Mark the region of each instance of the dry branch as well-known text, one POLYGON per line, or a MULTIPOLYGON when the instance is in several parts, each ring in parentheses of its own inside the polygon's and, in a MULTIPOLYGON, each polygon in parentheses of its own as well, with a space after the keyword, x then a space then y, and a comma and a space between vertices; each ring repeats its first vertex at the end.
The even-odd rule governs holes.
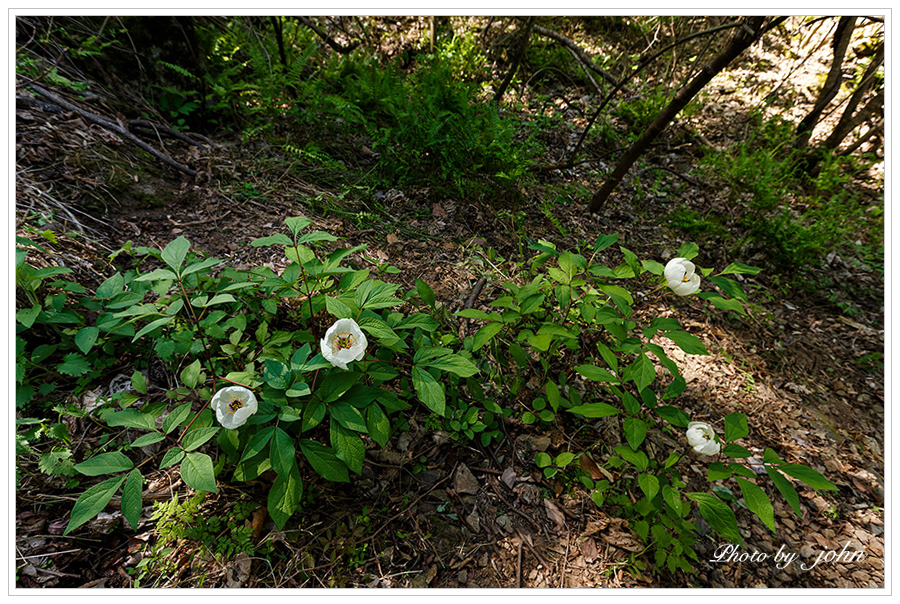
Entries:
POLYGON ((197 177, 197 172, 181 164, 158 151, 129 132, 123 127, 105 118, 88 112, 35 84, 31 82, 30 86, 37 92, 63 108, 77 113, 86 119, 97 124, 106 129, 111 131, 132 142, 164 163, 181 171, 193 177, 197 177))
POLYGON ((597 73, 615 87, 620 83, 608 72, 597 66, 582 48, 571 39, 563 35, 546 28, 536 25, 532 28, 536 33, 555 40, 569 50, 583 66, 597 73))

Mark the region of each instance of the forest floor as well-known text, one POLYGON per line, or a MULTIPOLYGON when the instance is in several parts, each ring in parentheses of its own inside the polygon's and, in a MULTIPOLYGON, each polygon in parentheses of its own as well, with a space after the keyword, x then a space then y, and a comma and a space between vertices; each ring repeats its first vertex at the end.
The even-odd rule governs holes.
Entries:
MULTIPOLYGON (((644 587, 884 587, 885 368, 876 359, 884 350, 884 276, 834 255, 818 270, 868 296, 857 297, 857 312, 851 318, 823 293, 786 286, 785 279, 761 273, 746 285, 752 311, 746 318, 709 311, 699 298, 658 303, 661 314, 676 304, 684 326, 704 341, 710 356, 674 355, 689 385, 679 404, 693 418, 720 418, 731 412, 747 413, 751 433, 741 442, 761 465, 762 450, 773 446, 785 461, 810 465, 838 486, 838 491, 800 490, 803 518, 797 518, 779 495, 773 496, 778 532, 773 535, 746 509, 737 514, 747 553, 788 551, 800 557, 782 569, 769 562, 711 562, 718 545, 714 532, 701 530, 695 575, 640 572, 628 559, 644 548, 623 520, 606 515, 577 487, 544 477, 533 464, 533 451, 560 452, 578 444, 558 430, 508 421, 506 439, 486 452, 426 427, 422 414, 411 414, 409 430, 368 451, 363 473, 349 484, 333 484, 315 476, 304 477, 316 503, 280 531, 260 512, 251 518, 258 553, 215 559, 208 550, 183 539, 156 568, 181 570, 144 573, 142 586, 175 587, 644 587), (816 562, 819 554, 845 547, 865 553, 864 560, 850 563, 816 562)), ((601 180, 587 168, 540 175, 511 211, 462 200, 437 200, 425 189, 377 191, 378 212, 370 199, 341 199, 287 170, 278 148, 261 140, 247 145, 222 137, 202 149, 166 141, 168 154, 201 170, 195 180, 171 170, 138 178, 102 214, 78 215, 86 236, 59 239, 58 251, 88 287, 109 275, 104 257, 127 242, 159 248, 181 234, 196 248, 244 269, 267 264, 279 273, 286 263, 248 242, 283 229, 283 218, 302 214, 349 246, 367 244, 367 256, 401 269, 391 278, 408 290, 422 278, 449 311, 461 310, 480 276, 488 279, 474 307, 486 308, 510 273, 509 265, 487 256, 488 247, 510 262, 518 260, 527 240, 547 239, 562 247, 614 232, 627 248, 666 262, 685 236, 672 229, 666 216, 675 207, 728 212, 726 193, 690 173, 697 158, 692 145, 658 148, 647 161, 674 167, 660 194, 638 198, 633 191, 652 189, 654 176, 638 171, 596 215, 589 213, 583 196, 545 203, 574 182, 593 191, 601 180), (147 199, 168 199, 163 205, 148 205, 147 199)), ((73 499, 59 480, 37 472, 36 461, 24 459, 16 507, 17 587, 124 587, 134 585, 134 569, 158 533, 147 508, 137 532, 130 530, 113 507, 73 535, 62 537, 73 499)), ((57 182, 89 199, 103 193, 90 166, 102 149, 149 164, 119 139, 75 114, 17 108, 17 162, 32 167, 17 178, 17 209, 28 210, 57 182)), ((266 476, 247 484, 226 484, 203 500, 203 514, 226 514, 235 501, 250 501, 265 510, 266 476)), ((719 121, 703 122, 705 138, 719 145, 738 137, 747 110, 738 102, 728 105, 724 99, 715 106, 719 121)), ((192 492, 170 468, 148 476, 162 494, 189 498, 192 492)), ((684 479, 700 490, 706 487, 706 465, 696 461, 684 479)), ((754 258, 724 258, 725 251, 705 249, 705 266, 735 260, 753 265, 754 258)), ((601 438, 602 421, 591 438, 601 438)))

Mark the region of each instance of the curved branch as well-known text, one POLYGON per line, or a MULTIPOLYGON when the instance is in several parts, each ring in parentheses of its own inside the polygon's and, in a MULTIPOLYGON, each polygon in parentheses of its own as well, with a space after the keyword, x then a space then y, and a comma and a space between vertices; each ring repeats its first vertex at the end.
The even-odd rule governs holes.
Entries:
POLYGON ((316 25, 312 20, 307 17, 301 16, 297 18, 305 25, 311 29, 333 49, 342 54, 347 54, 351 52, 360 45, 358 39, 346 47, 342 46, 316 25))
POLYGON ((535 32, 543 36, 548 37, 558 42, 571 52, 579 61, 582 65, 597 73, 611 84, 617 86, 618 82, 613 75, 599 67, 595 64, 589 55, 577 44, 571 39, 556 32, 541 26, 536 25, 532 28, 535 32))

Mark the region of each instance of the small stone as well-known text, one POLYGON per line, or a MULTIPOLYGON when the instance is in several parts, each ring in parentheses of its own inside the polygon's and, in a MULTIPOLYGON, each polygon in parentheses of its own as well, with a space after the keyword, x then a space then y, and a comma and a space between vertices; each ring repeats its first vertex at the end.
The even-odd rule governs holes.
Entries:
POLYGON ((456 473, 454 480, 454 490, 458 493, 473 494, 477 494, 479 489, 479 485, 477 480, 469 469, 465 464, 461 464, 456 473))
POLYGON ((808 545, 804 545, 800 550, 800 556, 804 558, 810 558, 814 556, 816 552, 812 547, 808 545))
POLYGON ((830 458, 825 460, 824 464, 826 468, 829 472, 834 472, 836 473, 842 471, 842 465, 835 459, 830 458))
POLYGON ((468 570, 464 569, 458 572, 457 579, 459 583, 464 585, 468 583, 468 570))
POLYGON ((480 532, 480 517, 477 511, 473 511, 466 517, 466 521, 474 533, 480 532))

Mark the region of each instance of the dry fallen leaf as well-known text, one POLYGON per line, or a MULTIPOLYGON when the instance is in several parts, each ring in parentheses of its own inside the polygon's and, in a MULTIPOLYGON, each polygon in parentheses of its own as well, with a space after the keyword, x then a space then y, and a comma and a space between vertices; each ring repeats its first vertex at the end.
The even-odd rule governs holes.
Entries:
POLYGON ((598 465, 586 453, 580 457, 580 467, 589 473, 592 479, 596 480, 605 477, 598 465))
POLYGON ((564 515, 557 505, 545 498, 543 501, 548 516, 557 526, 557 528, 562 529, 565 527, 565 519, 564 515))
POLYGON ((246 552, 239 552, 235 557, 231 564, 227 567, 226 574, 226 587, 231 588, 235 588, 242 587, 249 577, 251 565, 252 561, 246 552))
POLYGON ((579 548, 585 560, 590 563, 594 561, 597 557, 598 552, 595 540, 591 537, 587 537, 579 544, 579 548))
POLYGON ((386 236, 387 243, 391 245, 399 243, 400 241, 399 237, 395 234, 391 233, 386 236))
POLYGON ((433 206, 433 215, 438 218, 447 216, 447 212, 440 204, 434 203, 433 206))

